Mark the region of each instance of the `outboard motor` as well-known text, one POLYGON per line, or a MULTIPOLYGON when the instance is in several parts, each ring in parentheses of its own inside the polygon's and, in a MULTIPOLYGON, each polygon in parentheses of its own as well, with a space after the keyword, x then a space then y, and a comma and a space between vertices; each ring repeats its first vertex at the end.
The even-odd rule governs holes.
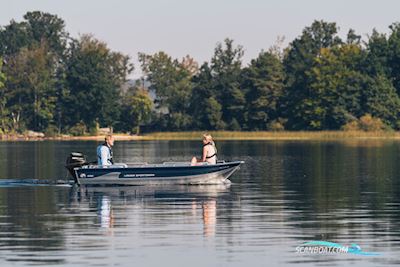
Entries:
POLYGON ((76 182, 77 182, 77 179, 75 175, 74 168, 79 167, 86 166, 84 165, 89 165, 89 162, 87 162, 86 157, 83 153, 77 152, 72 152, 68 157, 66 161, 66 166, 65 166, 76 182))

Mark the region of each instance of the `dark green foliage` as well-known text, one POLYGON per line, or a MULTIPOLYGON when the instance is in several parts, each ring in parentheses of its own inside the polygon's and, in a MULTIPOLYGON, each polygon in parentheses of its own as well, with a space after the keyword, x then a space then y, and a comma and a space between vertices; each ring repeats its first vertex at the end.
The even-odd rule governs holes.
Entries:
POLYGON ((363 113, 367 113, 371 114, 374 118, 380 118, 385 124, 390 126, 393 128, 397 128, 399 125, 400 105, 400 101, 399 97, 396 93, 396 90, 390 80, 384 76, 378 75, 373 79, 369 79, 368 83, 362 92, 361 103, 361 109, 363 113))
POLYGON ((215 100, 215 94, 213 91, 213 80, 210 67, 209 67, 208 63, 204 63, 200 68, 199 72, 192 80, 194 85, 190 101, 190 109, 191 113, 196 120, 193 122, 195 127, 199 129, 203 128, 208 129, 212 129, 212 124, 208 119, 206 111, 206 102, 209 98, 213 97, 213 101, 215 105, 219 105, 219 108, 221 108, 219 103, 215 100))
POLYGON ((11 55, 17 53, 21 48, 30 46, 33 41, 32 34, 28 30, 28 24, 25 22, 18 23, 12 20, 9 25, 6 26, 0 30, 0 52, 3 56, 7 55, 11 55))
POLYGON ((44 130, 53 120, 56 100, 55 95, 55 80, 53 75, 54 63, 51 53, 49 53, 47 45, 43 44, 40 47, 29 50, 25 48, 21 49, 18 53, 8 58, 8 62, 4 68, 5 72, 9 78, 6 83, 5 92, 7 103, 6 107, 13 122, 13 130, 22 130, 25 126, 33 130, 44 130))
POLYGON ((347 35, 347 39, 346 42, 347 44, 360 45, 361 43, 361 35, 357 35, 355 31, 352 29, 350 29, 347 35))
POLYGON ((366 44, 366 58, 364 62, 365 66, 363 68, 366 73, 373 76, 376 75, 384 75, 390 77, 391 73, 390 67, 388 63, 390 54, 388 41, 385 34, 380 34, 374 29, 366 44))
POLYGON ((310 126, 307 120, 302 117, 302 110, 305 104, 308 110, 310 103, 303 103, 305 99, 309 98, 311 93, 309 87, 309 83, 307 73, 313 65, 315 59, 320 53, 321 49, 335 46, 342 43, 342 41, 337 35, 338 29, 335 23, 329 23, 322 21, 315 21, 311 26, 304 29, 302 35, 294 40, 290 45, 284 59, 284 64, 286 76, 286 87, 287 87, 285 99, 285 114, 288 119, 288 125, 289 129, 299 130, 302 129, 310 129, 310 126))
POLYGON ((45 129, 44 133, 46 137, 55 137, 59 134, 58 129, 55 125, 50 125, 45 129))
POLYGON ((105 44, 85 34, 80 40, 75 40, 71 45, 67 59, 66 66, 66 85, 68 89, 68 94, 65 98, 63 114, 64 125, 74 125, 81 121, 86 124, 89 128, 93 127, 96 121, 102 125, 109 126, 113 126, 119 117, 120 111, 120 94, 119 89, 125 81, 126 75, 131 71, 127 57, 109 50, 105 44))
POLYGON ((400 94, 400 23, 395 23, 390 26, 391 32, 391 33, 388 39, 388 63, 390 70, 390 78, 391 78, 396 89, 398 94, 400 94))
POLYGON ((194 73, 197 72, 197 64, 191 58, 187 57, 180 63, 177 59, 173 59, 164 52, 160 52, 152 55, 139 54, 139 59, 142 65, 142 70, 150 84, 150 89, 154 91, 157 97, 156 101, 157 107, 164 113, 169 114, 165 116, 168 120, 167 127, 173 130, 187 130, 191 125, 191 117, 189 116, 190 96, 192 92, 192 86, 191 79, 194 73))
POLYGON ((214 79, 210 68, 208 64, 204 63, 201 67, 199 73, 192 79, 194 86, 193 91, 190 102, 190 110, 194 119, 193 124, 196 129, 214 129, 219 130, 224 129, 225 125, 222 119, 222 107, 216 98, 217 96, 214 87, 215 80, 214 79))
POLYGON ((3 60, 0 56, 0 134, 2 134, 8 131, 11 127, 11 122, 10 120, 7 116, 9 112, 8 111, 6 106, 7 104, 7 95, 4 88, 4 84, 6 80, 6 77, 2 71, 3 60))
POLYGON ((193 93, 191 99, 191 112, 194 118, 194 126, 198 129, 220 130, 228 126, 229 129, 241 130, 245 123, 245 108, 246 102, 245 95, 241 87, 241 59, 243 55, 243 50, 241 46, 234 47, 232 39, 226 39, 224 45, 220 43, 215 47, 214 55, 211 60, 211 65, 204 63, 200 69, 200 71, 192 80, 194 84, 193 93))
POLYGON ((28 12, 24 17, 25 21, 18 23, 14 21, 0 30, 0 53, 3 54, 6 62, 4 69, 11 77, 6 84, 4 92, 5 105, 7 108, 3 115, 7 120, 13 122, 9 128, 13 130, 22 131, 25 126, 31 129, 43 131, 48 125, 55 123, 55 109, 59 102, 60 96, 57 95, 57 86, 62 83, 62 75, 56 76, 61 73, 62 65, 62 59, 65 49, 68 35, 64 29, 65 25, 63 20, 54 15, 37 11, 33 12, 28 12))
POLYGON ((283 66, 278 56, 270 52, 261 52, 257 59, 251 61, 251 65, 243 70, 243 78, 244 82, 243 87, 246 92, 246 96, 247 124, 249 129, 260 130, 266 130, 268 123, 278 118, 279 114, 279 102, 283 94, 284 84, 284 77, 283 66))
POLYGON ((138 134, 140 133, 140 128, 144 123, 148 123, 151 117, 151 113, 153 104, 148 94, 144 89, 139 86, 130 89, 123 97, 122 107, 122 111, 120 117, 120 122, 119 129, 124 131, 133 133, 138 134))
POLYGON ((198 130, 320 130, 355 129, 374 130, 400 127, 400 23, 391 24, 388 36, 374 30, 365 43, 354 30, 349 30, 345 42, 339 38, 336 24, 316 20, 308 27, 282 52, 274 48, 260 53, 247 67, 242 67, 243 48, 229 39, 217 44, 210 61, 203 63, 199 69, 197 64, 189 55, 179 61, 162 52, 151 55, 139 54, 143 75, 140 82, 130 88, 126 83, 127 77, 133 69, 128 56, 110 50, 107 45, 88 35, 84 35, 77 40, 68 38, 63 19, 51 14, 35 11, 26 13, 22 22, 12 21, 0 29, 0 134, 27 130, 45 131, 47 136, 55 136, 62 132, 76 135, 95 134, 99 127, 112 126, 114 130, 139 134, 142 129, 161 131, 198 130))
POLYGON ((78 123, 74 125, 68 129, 68 133, 74 136, 83 136, 87 134, 88 132, 88 130, 84 122, 79 122, 78 123))
POLYGON ((216 100, 222 105, 222 119, 226 122, 232 122, 234 118, 236 120, 235 127, 238 131, 244 123, 245 96, 240 86, 241 82, 240 77, 243 52, 243 48, 240 46, 233 46, 233 40, 225 38, 224 47, 220 42, 215 49, 214 54, 211 60, 211 71, 213 82, 213 90, 216 100))
POLYGON ((308 84, 308 94, 300 105, 300 115, 306 128, 311 130, 334 129, 338 129, 349 120, 360 115, 360 95, 365 86, 365 76, 356 70, 358 60, 360 60, 362 51, 358 45, 347 44, 330 48, 321 49, 319 57, 314 58, 313 66, 307 74, 308 84))
POLYGON ((49 50, 55 52, 58 56, 62 56, 65 50, 68 36, 68 34, 65 30, 65 22, 57 16, 51 14, 38 11, 29 12, 23 16, 27 22, 29 35, 36 43, 46 42, 49 47, 49 50))
POLYGON ((11 55, 19 52, 20 48, 27 48, 38 47, 41 43, 45 42, 49 48, 49 51, 53 52, 60 56, 64 53, 67 41, 68 34, 65 30, 65 24, 63 20, 54 15, 38 11, 28 12, 24 15, 25 21, 18 23, 12 20, 9 25, 5 26, 0 32, 0 53, 4 55, 11 55))

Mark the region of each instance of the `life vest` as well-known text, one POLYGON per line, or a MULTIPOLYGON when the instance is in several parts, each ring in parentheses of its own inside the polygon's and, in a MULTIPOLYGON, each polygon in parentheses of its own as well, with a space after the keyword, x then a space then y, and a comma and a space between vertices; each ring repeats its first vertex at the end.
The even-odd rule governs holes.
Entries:
POLYGON ((113 152, 111 148, 111 147, 108 146, 107 143, 103 143, 102 146, 104 146, 108 148, 109 149, 110 157, 110 158, 106 160, 110 161, 111 164, 114 164, 113 157, 113 152))
POLYGON ((206 156, 207 159, 211 158, 215 156, 216 158, 217 154, 217 149, 214 143, 215 142, 210 142, 208 143, 203 145, 204 148, 205 146, 209 145, 213 146, 215 152, 214 154, 210 156, 206 156))

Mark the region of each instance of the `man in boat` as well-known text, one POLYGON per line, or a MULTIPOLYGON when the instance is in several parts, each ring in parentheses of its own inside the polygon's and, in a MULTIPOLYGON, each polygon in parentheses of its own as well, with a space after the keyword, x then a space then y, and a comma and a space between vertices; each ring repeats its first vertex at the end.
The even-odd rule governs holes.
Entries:
POLYGON ((111 135, 107 135, 105 138, 105 142, 97 147, 97 153, 98 165, 101 165, 106 166, 114 164, 113 159, 113 155, 112 148, 114 144, 114 137, 111 135))

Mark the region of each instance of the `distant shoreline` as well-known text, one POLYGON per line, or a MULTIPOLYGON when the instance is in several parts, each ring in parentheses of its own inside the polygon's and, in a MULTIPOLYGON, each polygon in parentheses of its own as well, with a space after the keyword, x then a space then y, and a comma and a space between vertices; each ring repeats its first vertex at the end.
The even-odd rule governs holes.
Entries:
MULTIPOLYGON (((400 132, 386 132, 382 131, 378 132, 350 131, 318 131, 314 132, 306 131, 288 131, 278 132, 256 131, 245 132, 223 131, 208 131, 216 140, 288 140, 335 140, 358 139, 375 139, 400 140, 400 132)), ((202 137, 203 131, 195 131, 193 132, 155 132, 137 136, 138 135, 132 135, 116 133, 113 135, 117 141, 140 141, 163 140, 200 140, 202 137)), ((48 140, 59 141, 103 141, 105 135, 89 136, 69 136, 65 135, 58 137, 30 137, 19 135, 12 135, 8 136, 1 136, 0 141, 44 141, 48 140)))

